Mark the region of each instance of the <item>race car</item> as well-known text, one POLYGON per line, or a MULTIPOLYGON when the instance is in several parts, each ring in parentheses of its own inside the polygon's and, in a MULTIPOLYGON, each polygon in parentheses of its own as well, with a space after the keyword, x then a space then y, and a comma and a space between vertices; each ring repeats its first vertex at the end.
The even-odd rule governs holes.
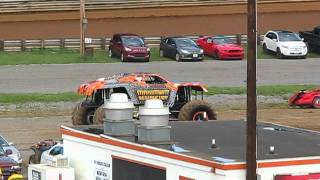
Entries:
POLYGON ((224 36, 203 36, 205 37, 201 37, 197 40, 197 44, 204 50, 204 54, 210 56, 214 57, 217 59, 243 59, 244 55, 244 52, 242 47, 234 43, 231 39, 224 36))
POLYGON ((288 105, 291 106, 308 107, 315 108, 319 109, 320 107, 320 87, 319 89, 309 90, 311 91, 302 90, 299 92, 290 97, 288 101, 288 105))
POLYGON ((135 72, 133 73, 122 73, 107 77, 98 79, 87 83, 81 84, 78 89, 78 94, 86 96, 85 100, 77 104, 72 114, 73 125, 92 124, 101 124, 105 115, 102 106, 105 100, 109 99, 112 93, 125 93, 134 104, 137 107, 144 104, 145 101, 149 99, 161 99, 165 105, 169 107, 170 112, 173 117, 183 121, 192 120, 216 120, 216 113, 211 104, 203 100, 204 92, 207 92, 207 88, 204 84, 197 82, 188 82, 176 83, 168 80, 159 75, 154 73, 135 72))

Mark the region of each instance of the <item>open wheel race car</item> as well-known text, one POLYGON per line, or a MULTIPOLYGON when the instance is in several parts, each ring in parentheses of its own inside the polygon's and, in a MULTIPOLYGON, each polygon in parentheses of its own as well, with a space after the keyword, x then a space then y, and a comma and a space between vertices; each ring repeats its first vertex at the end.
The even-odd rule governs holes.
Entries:
POLYGON ((289 106, 309 107, 311 107, 319 109, 320 107, 320 89, 313 89, 315 90, 305 91, 307 90, 302 90, 299 92, 290 97, 288 103, 289 106))
POLYGON ((93 124, 102 124, 104 117, 104 112, 102 108, 104 101, 109 99, 112 93, 125 93, 134 104, 137 107, 144 104, 145 101, 149 99, 159 99, 163 101, 165 105, 169 107, 172 118, 177 118, 184 121, 191 120, 216 120, 216 113, 211 104, 203 100, 204 94, 207 90, 203 84, 197 82, 193 83, 189 82, 185 83, 175 83, 167 80, 157 74, 149 73, 121 73, 108 77, 95 80, 81 85, 78 89, 78 93, 87 96, 85 100, 77 104, 72 113, 72 120, 74 125, 93 124))

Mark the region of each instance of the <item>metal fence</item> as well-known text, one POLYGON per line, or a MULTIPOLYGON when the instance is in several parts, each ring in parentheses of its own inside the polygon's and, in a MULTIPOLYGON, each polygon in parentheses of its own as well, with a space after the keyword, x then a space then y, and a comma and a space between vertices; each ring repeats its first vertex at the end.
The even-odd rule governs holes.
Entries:
MULTIPOLYGON (((80 49, 80 40, 73 38, 63 38, 61 39, 47 39, 37 40, 33 39, 27 40, 0 40, 0 51, 26 51, 34 49, 54 49, 58 48, 75 49, 80 49)), ((91 47, 95 49, 108 49, 110 40, 110 38, 88 38, 86 45, 86 47, 91 47)), ((145 42, 148 47, 158 47, 161 41, 161 37, 144 37, 145 42)), ((236 43, 239 44, 247 44, 247 35, 228 35, 225 37, 228 37, 236 43)), ((194 40, 198 39, 201 36, 186 36, 194 40)), ((263 36, 259 36, 258 40, 258 44, 259 44, 263 36)))

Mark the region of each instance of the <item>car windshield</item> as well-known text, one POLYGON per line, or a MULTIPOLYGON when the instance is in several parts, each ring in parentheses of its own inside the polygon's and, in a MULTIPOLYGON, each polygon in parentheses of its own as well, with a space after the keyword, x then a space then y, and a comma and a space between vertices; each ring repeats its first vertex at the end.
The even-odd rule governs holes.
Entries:
POLYGON ((196 43, 192 40, 187 38, 179 38, 175 39, 175 41, 178 47, 198 47, 196 43))
POLYGON ((280 33, 278 34, 279 36, 279 41, 301 41, 301 39, 297 34, 293 33, 280 33))
POLYGON ((124 45, 129 46, 143 46, 144 44, 144 42, 142 38, 135 36, 122 36, 121 38, 124 45))
POLYGON ((212 38, 212 39, 215 44, 234 44, 234 43, 231 39, 224 37, 216 37, 212 38))
POLYGON ((2 137, 0 135, 0 145, 3 146, 8 146, 8 144, 6 140, 2 137))

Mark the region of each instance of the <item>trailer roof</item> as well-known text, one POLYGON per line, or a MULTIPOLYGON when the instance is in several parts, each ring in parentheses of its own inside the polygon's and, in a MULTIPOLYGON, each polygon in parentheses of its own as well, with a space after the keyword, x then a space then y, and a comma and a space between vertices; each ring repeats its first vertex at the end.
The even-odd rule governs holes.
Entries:
MULTIPOLYGON (((246 134, 246 122, 238 120, 239 121, 222 121, 200 122, 173 122, 171 123, 173 134, 174 142, 177 142, 177 146, 182 147, 191 151, 190 153, 199 157, 211 160, 216 157, 214 160, 225 161, 245 162, 246 134), (211 143, 212 139, 215 139, 217 148, 211 149, 211 143)), ((257 159, 260 160, 287 158, 306 157, 313 156, 320 156, 320 133, 305 130, 292 128, 266 123, 258 123, 257 126, 257 146, 258 144, 257 159), (275 154, 270 154, 269 151, 270 146, 274 146, 275 150, 275 154)))
MULTIPOLYGON (((241 120, 234 120, 230 121, 212 121, 204 122, 186 121, 182 122, 170 121, 172 142, 179 149, 179 153, 203 159, 222 163, 245 162, 246 134, 246 122, 241 120), (215 139, 217 148, 211 148, 212 139, 215 139)), ((287 127, 283 126, 260 122, 257 124, 258 144, 257 160, 263 160, 287 158, 300 158, 320 156, 320 133, 306 130, 287 127), (270 146, 274 146, 275 151, 274 154, 270 154, 269 151, 270 146)), ((96 134, 100 134, 103 133, 102 127, 97 128, 97 126, 88 131, 88 126, 82 126, 75 129, 96 134)), ((170 149, 166 146, 155 144, 156 147, 164 149, 170 149)))

